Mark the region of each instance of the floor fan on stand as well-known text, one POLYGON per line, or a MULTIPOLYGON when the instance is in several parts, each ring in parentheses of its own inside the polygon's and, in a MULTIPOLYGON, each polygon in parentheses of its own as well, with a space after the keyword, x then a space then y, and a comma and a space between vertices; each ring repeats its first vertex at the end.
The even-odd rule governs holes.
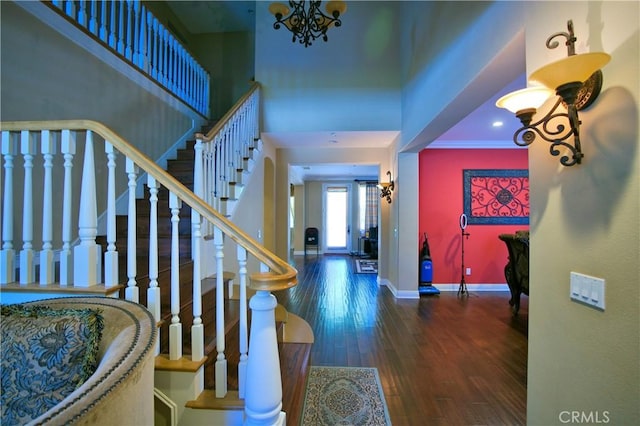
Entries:
POLYGON ((440 294, 440 290, 433 286, 432 283, 433 272, 432 263, 428 241, 427 234, 423 234, 424 239, 422 244, 422 248, 420 253, 419 288, 419 295, 436 295, 440 294))

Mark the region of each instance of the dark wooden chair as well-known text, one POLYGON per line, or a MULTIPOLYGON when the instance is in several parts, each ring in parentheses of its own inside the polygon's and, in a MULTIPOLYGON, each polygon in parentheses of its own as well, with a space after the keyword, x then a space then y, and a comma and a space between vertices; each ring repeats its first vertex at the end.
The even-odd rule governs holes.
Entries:
POLYGON ((506 280, 510 289, 511 297, 509 303, 513 310, 514 315, 519 312, 520 304, 520 298, 522 293, 529 295, 529 235, 528 231, 519 231, 515 234, 500 234, 499 239, 503 241, 507 246, 509 258, 504 270, 506 280))
POLYGON ((319 232, 318 228, 313 227, 305 228, 305 233, 304 252, 305 258, 307 254, 307 247, 315 247, 316 251, 316 256, 318 256, 319 250, 319 232))

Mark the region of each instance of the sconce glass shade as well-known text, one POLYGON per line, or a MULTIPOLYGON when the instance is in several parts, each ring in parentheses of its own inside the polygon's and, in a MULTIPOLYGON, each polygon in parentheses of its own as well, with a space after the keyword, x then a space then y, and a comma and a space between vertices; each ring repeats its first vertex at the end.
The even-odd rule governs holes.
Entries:
POLYGON ((347 2, 336 0, 327 2, 325 9, 328 13, 333 16, 336 11, 339 15, 340 15, 344 14, 347 8, 346 3, 347 2))
POLYGON ((282 16, 286 16, 289 14, 290 10, 287 6, 281 3, 273 3, 269 5, 269 12, 275 16, 279 14, 282 16))
POLYGON ((563 59, 544 66, 533 72, 529 78, 529 81, 538 83, 552 89, 556 89, 565 84, 575 82, 585 82, 595 72, 599 70, 608 63, 611 58, 609 54, 602 52, 594 52, 569 56, 563 59))
POLYGON ((519 90, 510 93, 497 100, 496 105, 498 107, 506 109, 515 114, 517 112, 529 109, 538 109, 549 97, 553 92, 546 87, 539 86, 537 87, 532 87, 519 90))

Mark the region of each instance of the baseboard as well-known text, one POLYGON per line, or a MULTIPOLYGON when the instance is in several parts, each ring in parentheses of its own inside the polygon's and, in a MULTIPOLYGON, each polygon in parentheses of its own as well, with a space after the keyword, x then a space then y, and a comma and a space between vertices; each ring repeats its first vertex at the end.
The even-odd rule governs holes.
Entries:
MULTIPOLYGON (((395 298, 400 299, 416 299, 421 298, 417 287, 415 290, 400 290, 387 279, 378 277, 377 281, 379 286, 386 286, 392 293, 395 298)), ((499 283, 489 283, 485 284, 467 284, 467 290, 470 292, 481 292, 504 291, 509 291, 509 288, 507 284, 499 283)), ((433 284, 433 286, 442 292, 457 292, 460 285, 459 283, 452 283, 450 284, 433 284)))
MULTIPOLYGON (((498 291, 509 291, 509 286, 505 283, 482 283, 480 284, 467 284, 466 287, 469 292, 475 292, 498 291)), ((457 292, 460 286, 460 283, 454 283, 448 284, 434 284, 432 285, 441 291, 453 292, 457 292)))
MULTIPOLYGON (((306 253, 302 250, 303 251, 297 250, 296 249, 293 253, 294 255, 299 256, 304 256, 305 254, 306 253)), ((307 256, 315 256, 316 254, 316 253, 315 249, 311 250, 307 250, 307 256)), ((324 254, 322 250, 318 250, 318 255, 322 255, 324 254)))
POLYGON ((397 299, 419 299, 420 297, 417 287, 415 290, 400 290, 395 287, 388 279, 378 277, 377 279, 379 286, 386 286, 392 292, 393 296, 397 299))

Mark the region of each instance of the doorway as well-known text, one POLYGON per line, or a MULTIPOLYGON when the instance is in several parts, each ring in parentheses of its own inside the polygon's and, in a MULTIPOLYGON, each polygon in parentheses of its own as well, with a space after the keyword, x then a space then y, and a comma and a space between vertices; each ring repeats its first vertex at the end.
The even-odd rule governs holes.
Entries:
POLYGON ((323 184, 323 201, 324 209, 323 221, 325 253, 350 253, 351 249, 351 231, 350 227, 351 207, 350 187, 345 184, 323 184))

